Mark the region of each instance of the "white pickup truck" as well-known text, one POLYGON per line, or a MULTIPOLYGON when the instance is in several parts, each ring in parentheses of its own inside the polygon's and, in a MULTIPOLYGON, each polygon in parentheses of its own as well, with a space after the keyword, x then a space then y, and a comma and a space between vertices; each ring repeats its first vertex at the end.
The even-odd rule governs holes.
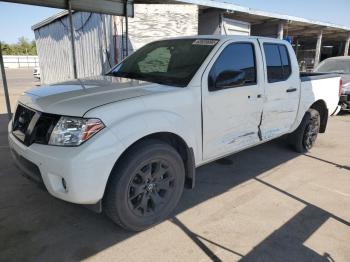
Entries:
POLYGON ((316 74, 300 75, 297 60, 290 44, 280 40, 256 37, 224 36, 196 36, 162 40, 151 43, 143 47, 114 67, 107 75, 71 81, 45 87, 35 88, 24 93, 19 99, 16 111, 9 125, 9 143, 14 159, 27 176, 44 184, 51 195, 69 202, 92 205, 105 213, 116 223, 127 229, 137 231, 147 228, 165 219, 176 206, 185 187, 193 188, 195 180, 195 168, 204 164, 289 133, 289 141, 298 152, 305 152, 312 147, 319 132, 325 132, 329 115, 336 109, 339 99, 340 77, 336 75, 316 74))

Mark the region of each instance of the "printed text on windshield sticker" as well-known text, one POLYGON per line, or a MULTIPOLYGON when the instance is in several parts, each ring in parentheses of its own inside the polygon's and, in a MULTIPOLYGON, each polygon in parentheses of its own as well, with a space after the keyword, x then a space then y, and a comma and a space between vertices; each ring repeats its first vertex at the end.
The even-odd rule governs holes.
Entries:
POLYGON ((191 44, 196 45, 205 45, 210 46, 215 45, 218 41, 219 40, 209 39, 198 39, 196 40, 191 44))

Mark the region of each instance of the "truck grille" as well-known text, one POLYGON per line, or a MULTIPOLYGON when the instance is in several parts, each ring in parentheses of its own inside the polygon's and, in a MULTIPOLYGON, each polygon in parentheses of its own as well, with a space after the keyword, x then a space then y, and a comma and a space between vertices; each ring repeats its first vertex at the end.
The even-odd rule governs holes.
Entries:
POLYGON ((20 140, 23 142, 25 141, 25 136, 31 121, 35 114, 35 112, 27 108, 20 105, 18 105, 13 122, 13 129, 12 131, 14 135, 15 136, 20 140))
POLYGON ((48 144, 50 137, 52 131, 55 126, 59 120, 60 116, 52 114, 43 113, 38 111, 33 110, 19 104, 16 111, 13 121, 12 130, 13 135, 19 140, 26 145, 29 146, 33 143, 48 144))

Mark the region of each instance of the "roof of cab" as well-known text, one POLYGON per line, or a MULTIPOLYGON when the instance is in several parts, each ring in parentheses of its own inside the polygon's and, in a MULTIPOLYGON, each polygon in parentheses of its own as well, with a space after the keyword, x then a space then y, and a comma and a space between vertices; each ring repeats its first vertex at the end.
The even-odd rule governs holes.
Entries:
POLYGON ((215 39, 220 41, 223 40, 235 40, 260 39, 268 40, 276 42, 287 42, 287 41, 269 37, 253 36, 232 35, 231 35, 194 35, 190 36, 182 36, 166 38, 161 39, 159 40, 174 39, 215 39))

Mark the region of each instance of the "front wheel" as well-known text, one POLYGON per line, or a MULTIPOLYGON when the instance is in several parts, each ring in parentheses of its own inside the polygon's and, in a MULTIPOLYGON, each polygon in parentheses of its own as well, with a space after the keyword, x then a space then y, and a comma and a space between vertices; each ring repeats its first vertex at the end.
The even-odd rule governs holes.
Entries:
POLYGON ((123 158, 118 162, 118 166, 112 171, 103 203, 105 212, 109 218, 119 225, 128 230, 135 231, 140 231, 148 228, 164 220, 175 208, 183 192, 185 176, 185 171, 183 161, 181 157, 175 149, 169 145, 161 141, 150 139, 141 142, 131 148, 123 158))
POLYGON ((289 141, 296 151, 300 153, 304 153, 309 151, 314 145, 318 135, 320 127, 320 115, 318 111, 314 109, 309 109, 305 114, 300 125, 294 132, 289 135, 289 141))

